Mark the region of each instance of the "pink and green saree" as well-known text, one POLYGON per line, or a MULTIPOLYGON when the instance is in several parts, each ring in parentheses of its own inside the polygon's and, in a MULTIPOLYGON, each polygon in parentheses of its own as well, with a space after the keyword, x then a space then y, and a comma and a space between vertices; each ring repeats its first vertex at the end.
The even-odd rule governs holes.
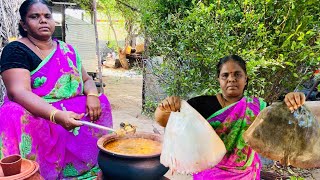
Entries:
MULTIPOLYGON (((71 131, 67 131, 61 126, 50 122, 49 120, 36 117, 31 114, 20 105, 6 98, 2 107, 0 107, 0 158, 12 154, 20 154, 25 158, 33 160, 38 162, 40 166, 40 173, 46 179, 58 179, 77 178, 90 179, 94 178, 99 170, 97 167, 97 159, 98 151, 97 144, 97 139, 107 133, 102 131, 84 126, 78 127, 71 131)), ((57 48, 45 59, 41 63, 35 70, 31 72, 31 86, 33 92, 55 107, 61 110, 73 111, 77 113, 86 113, 86 97, 83 93, 83 84, 81 70, 81 62, 78 53, 69 45, 59 40, 57 48)), ((112 123, 111 106, 106 96, 100 95, 102 114, 100 118, 96 123, 105 126, 112 127, 112 123)), ((89 117, 84 117, 83 120, 90 121, 89 117)))
POLYGON ((193 175, 194 180, 205 180, 209 179, 216 180, 259 180, 260 178, 261 163, 258 154, 251 149, 244 141, 242 137, 243 134, 261 110, 266 107, 266 103, 262 99, 256 98, 243 97, 241 100, 218 111, 209 117, 208 121, 223 141, 227 149, 227 153, 219 164, 212 168, 203 171, 193 175))

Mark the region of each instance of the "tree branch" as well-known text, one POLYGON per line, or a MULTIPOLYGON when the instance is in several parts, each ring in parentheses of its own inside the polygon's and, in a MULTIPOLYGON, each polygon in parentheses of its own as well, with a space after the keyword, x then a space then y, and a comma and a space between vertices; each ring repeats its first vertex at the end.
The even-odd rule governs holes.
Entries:
POLYGON ((119 45, 116 32, 112 22, 112 20, 110 12, 107 8, 106 10, 106 14, 108 18, 109 24, 109 25, 111 28, 114 34, 115 42, 116 40, 117 49, 119 49, 119 45))
POLYGON ((116 2, 117 2, 124 5, 125 6, 133 11, 140 12, 139 9, 136 8, 131 6, 132 5, 130 5, 119 0, 116 0, 116 2))

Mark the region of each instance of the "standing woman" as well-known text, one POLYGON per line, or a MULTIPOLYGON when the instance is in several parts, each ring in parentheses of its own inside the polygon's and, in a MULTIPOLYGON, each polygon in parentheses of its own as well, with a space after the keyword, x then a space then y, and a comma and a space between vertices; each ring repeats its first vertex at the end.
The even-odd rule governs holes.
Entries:
MULTIPOLYGON (((247 85, 248 80, 245 61, 240 57, 236 55, 232 55, 221 58, 217 66, 217 75, 221 90, 221 93, 214 96, 199 96, 188 100, 188 103, 200 113, 210 124, 215 130, 226 146, 227 153, 222 160, 216 166, 193 175, 193 178, 199 180, 209 179, 220 180, 247 180, 260 179, 261 163, 258 154, 249 147, 244 141, 242 137, 243 134, 261 110, 265 108, 267 104, 262 99, 255 97, 248 97, 244 96, 244 91, 247 85)), ((171 96, 161 102, 155 112, 155 118, 159 124, 165 127, 171 112, 180 110, 180 98, 176 96, 171 96)), ((286 98, 286 103, 290 99, 291 104, 287 103, 289 108, 296 108, 305 102, 303 93, 290 93, 286 98), (294 100, 296 95, 298 100, 294 100)))
POLYGON ((52 35, 55 29, 55 22, 52 17, 52 10, 46 0, 25 0, 19 10, 21 18, 19 29, 22 38, 7 45, 3 50, 0 62, 1 68, 1 74, 7 90, 7 97, 3 105, 0 109, 0 158, 12 154, 21 154, 23 158, 34 160, 39 163, 41 175, 46 179, 59 179, 71 177, 88 177, 93 176, 98 172, 97 163, 98 149, 96 143, 98 138, 102 136, 105 132, 83 126, 78 120, 92 121, 101 125, 112 127, 112 120, 110 103, 105 95, 99 95, 94 82, 82 66, 79 54, 72 46, 61 41, 53 40, 52 35))

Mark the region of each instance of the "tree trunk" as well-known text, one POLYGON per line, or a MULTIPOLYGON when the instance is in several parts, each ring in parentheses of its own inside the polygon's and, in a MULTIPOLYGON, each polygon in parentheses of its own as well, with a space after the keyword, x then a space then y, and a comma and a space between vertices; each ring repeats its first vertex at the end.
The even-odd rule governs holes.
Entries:
POLYGON ((96 7, 97 8, 96 4, 96 0, 93 0, 93 16, 94 20, 93 22, 95 31, 96 47, 96 51, 98 62, 98 74, 100 86, 100 90, 99 92, 103 94, 104 92, 102 78, 102 69, 101 69, 102 67, 100 55, 99 44, 98 34, 97 25, 97 14, 96 9, 97 11, 96 7))
POLYGON ((116 32, 113 25, 111 15, 109 10, 107 8, 106 10, 106 14, 108 18, 109 24, 109 25, 111 28, 113 32, 117 47, 118 50, 119 46, 116 32))
POLYGON ((119 59, 121 66, 125 69, 129 69, 129 65, 127 60, 126 57, 125 50, 120 48, 118 42, 117 35, 113 25, 111 15, 108 9, 107 8, 106 13, 108 18, 109 24, 109 25, 111 28, 113 32, 116 43, 117 49, 118 49, 119 59))
POLYGON ((127 20, 126 23, 126 30, 128 34, 125 41, 125 45, 127 46, 130 45, 128 46, 133 46, 132 42, 133 40, 133 22, 131 20, 127 20))
POLYGON ((129 69, 129 64, 126 58, 126 56, 125 49, 123 49, 119 48, 118 51, 119 55, 119 59, 121 66, 125 69, 129 69))

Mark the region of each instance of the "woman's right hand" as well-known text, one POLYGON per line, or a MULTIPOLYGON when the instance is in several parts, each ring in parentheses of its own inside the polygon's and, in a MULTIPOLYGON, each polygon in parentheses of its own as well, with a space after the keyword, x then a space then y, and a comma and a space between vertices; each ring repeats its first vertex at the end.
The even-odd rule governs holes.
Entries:
POLYGON ((155 112, 155 119, 159 125, 163 126, 161 127, 166 127, 166 125, 167 123, 171 112, 174 111, 172 112, 180 111, 181 106, 181 102, 180 97, 176 96, 170 96, 172 97, 168 97, 161 102, 159 104, 155 112))
POLYGON ((174 112, 180 111, 181 105, 181 101, 179 96, 170 96, 165 99, 158 105, 159 109, 165 112, 169 112, 173 111, 174 112))
POLYGON ((64 128, 69 131, 69 130, 73 129, 82 125, 82 123, 78 121, 77 120, 82 118, 84 115, 84 113, 80 114, 75 113, 71 111, 59 111, 55 114, 54 118, 57 124, 61 125, 64 128))

